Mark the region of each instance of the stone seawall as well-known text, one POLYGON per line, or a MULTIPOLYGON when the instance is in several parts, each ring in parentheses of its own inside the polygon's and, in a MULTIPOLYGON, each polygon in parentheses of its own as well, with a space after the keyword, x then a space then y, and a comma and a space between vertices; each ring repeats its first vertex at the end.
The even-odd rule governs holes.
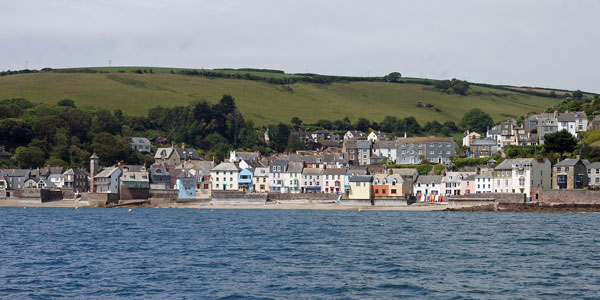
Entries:
POLYGON ((542 190, 532 189, 532 200, 544 204, 552 205, 561 204, 600 204, 600 190, 589 190, 585 189, 579 190, 542 190))
POLYGON ((172 203, 177 202, 178 198, 178 190, 172 189, 150 189, 149 194, 149 200, 154 203, 154 202, 167 203, 172 203))
POLYGON ((213 203, 223 204, 226 203, 255 203, 257 204, 262 203, 266 203, 267 201, 268 194, 264 193, 253 193, 220 191, 218 192, 213 191, 211 201, 213 203))
POLYGON ((294 194, 270 193, 267 198, 271 201, 280 201, 278 202, 293 201, 303 200, 310 201, 333 201, 338 199, 339 195, 335 194, 327 193, 300 193, 294 194))
POLYGON ((444 199, 448 201, 449 205, 452 202, 461 202, 465 203, 468 201, 472 201, 476 203, 476 201, 495 201, 495 203, 524 203, 525 199, 524 194, 500 193, 487 193, 483 194, 472 194, 462 195, 450 196, 444 199))
POLYGON ((341 199, 341 205, 346 206, 403 206, 407 206, 409 202, 405 199, 400 198, 398 199, 383 199, 373 199, 372 200, 366 199, 341 199))

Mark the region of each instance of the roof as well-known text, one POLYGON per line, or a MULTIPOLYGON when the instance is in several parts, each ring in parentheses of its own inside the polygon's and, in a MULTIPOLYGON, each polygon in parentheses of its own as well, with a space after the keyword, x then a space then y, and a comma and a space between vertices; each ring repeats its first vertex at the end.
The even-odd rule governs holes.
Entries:
POLYGON ((516 158, 514 159, 507 159, 494 168, 494 169, 498 170, 500 169, 504 170, 513 168, 513 165, 530 164, 534 164, 537 160, 534 158, 516 158))
POLYGON ((295 162, 290 162, 286 171, 286 173, 301 173, 303 168, 303 163, 295 162))
POLYGON ((152 146, 149 140, 147 138, 143 137, 131 137, 130 139, 130 143, 136 145, 152 146))
POLYGON ((358 176, 354 176, 350 177, 349 181, 352 182, 371 182, 372 180, 372 176, 366 175, 356 175, 358 176))
POLYGON ((121 178, 121 181, 131 181, 144 182, 148 182, 149 180, 148 172, 140 172, 128 171, 124 171, 120 178, 121 178))
POLYGON ((170 175, 169 171, 165 168, 150 168, 149 171, 151 176, 170 176, 170 175))
POLYGON ((346 134, 349 133, 353 136, 356 137, 364 137, 365 135, 366 134, 360 131, 355 130, 351 130, 346 133, 346 134))
POLYGON ((6 170, 6 175, 9 177, 29 177, 30 173, 30 170, 28 169, 9 169, 11 170, 6 170))
POLYGON ((258 152, 237 152, 236 150, 235 154, 238 159, 243 160, 247 160, 245 161, 252 160, 256 160, 260 157, 260 153, 258 152))
POLYGON ((454 139, 451 137, 413 137, 411 138, 407 138, 399 141, 399 143, 418 143, 437 142, 449 142, 454 143, 454 139))
POLYGON ((433 182, 437 184, 441 184, 443 176, 439 175, 422 175, 417 178, 417 182, 426 183, 431 183, 433 182))
POLYGON ((471 175, 470 175, 464 178, 463 179, 463 180, 470 181, 474 181, 476 176, 475 174, 471 175))
POLYGON ((304 168, 302 172, 303 175, 322 175, 324 171, 323 169, 319 168, 304 168))
POLYGON ((367 170, 365 169, 348 169, 346 173, 346 176, 352 176, 363 175, 367 175, 367 170))
POLYGON ((238 172, 240 169, 234 163, 228 162, 223 162, 210 170, 212 171, 234 171, 238 172))
POLYGON ((575 165, 582 160, 578 159, 565 159, 555 164, 555 167, 571 166, 575 166, 575 165))
POLYGON ((480 174, 475 176, 475 178, 491 178, 493 177, 493 173, 490 171, 484 171, 486 172, 481 172, 480 174))
POLYGON ((593 162, 595 163, 591 163, 588 168, 599 169, 600 169, 600 162, 593 162))
POLYGON ((328 168, 323 171, 323 175, 345 175, 347 171, 347 169, 345 168, 328 168))
POLYGON ((413 168, 392 168, 392 174, 397 174, 403 176, 412 176, 419 173, 418 172, 417 169, 413 168))
POLYGON ((382 141, 377 141, 373 144, 373 148, 375 149, 380 148, 396 148, 397 146, 397 145, 396 141, 386 140, 382 141))
POLYGON ((99 158, 96 153, 95 151, 90 158, 93 159, 98 159, 99 158))
POLYGON ((188 148, 158 148, 154 156, 155 159, 160 159, 164 156, 165 158, 169 158, 175 151, 179 155, 180 159, 185 160, 189 159, 194 160, 199 160, 200 158, 196 150, 188 148))
POLYGON ((357 144, 357 148, 362 149, 366 149, 371 147, 371 141, 367 140, 360 140, 356 141, 357 144))
POLYGON ((495 145, 497 144, 496 141, 490 138, 485 138, 483 139, 478 139, 471 142, 471 146, 478 145, 495 145))
POLYGON ((254 170, 254 176, 268 176, 269 172, 269 168, 267 167, 259 167, 254 170))
POLYGON ((112 176, 112 174, 118 170, 120 169, 116 167, 110 167, 102 170, 101 172, 94 176, 94 178, 106 178, 112 176))

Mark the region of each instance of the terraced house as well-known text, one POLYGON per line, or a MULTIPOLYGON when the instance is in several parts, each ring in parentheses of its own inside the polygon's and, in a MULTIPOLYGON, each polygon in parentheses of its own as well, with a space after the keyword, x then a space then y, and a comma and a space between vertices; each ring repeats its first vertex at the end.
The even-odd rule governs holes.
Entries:
POLYGON ((397 157, 396 164, 420 164, 425 159, 431 162, 442 164, 451 164, 451 159, 456 153, 457 146, 453 139, 449 137, 416 137, 400 140, 398 143, 397 157))

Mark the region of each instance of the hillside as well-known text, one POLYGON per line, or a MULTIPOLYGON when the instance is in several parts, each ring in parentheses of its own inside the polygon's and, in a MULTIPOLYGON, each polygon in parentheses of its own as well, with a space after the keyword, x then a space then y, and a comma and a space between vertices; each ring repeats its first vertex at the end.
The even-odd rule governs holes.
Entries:
MULTIPOLYGON (((540 112, 558 103, 558 99, 541 97, 510 91, 472 85, 468 96, 441 93, 430 86, 418 84, 358 81, 321 84, 299 82, 289 86, 242 79, 212 78, 172 74, 171 69, 176 72, 181 69, 153 68, 153 73, 136 74, 132 72, 136 67, 124 68, 100 68, 101 73, 64 73, 59 71, 12 75, 0 77, 0 99, 20 97, 33 101, 53 104, 62 99, 73 99, 78 107, 92 106, 113 109, 120 108, 124 113, 138 115, 146 113, 149 108, 159 105, 168 106, 183 105, 204 99, 214 103, 224 94, 232 94, 246 119, 253 120, 260 125, 278 122, 287 122, 296 115, 306 122, 313 122, 319 119, 340 119, 347 116, 353 120, 363 117, 379 122, 387 115, 401 117, 414 116, 422 125, 431 120, 446 121, 458 121, 466 111, 477 107, 487 112, 497 121, 510 117, 516 117, 532 111, 540 112), (418 107, 419 102, 434 107, 418 107)), ((291 75, 281 73, 255 72, 263 75, 284 77, 305 76, 301 74, 291 75)))

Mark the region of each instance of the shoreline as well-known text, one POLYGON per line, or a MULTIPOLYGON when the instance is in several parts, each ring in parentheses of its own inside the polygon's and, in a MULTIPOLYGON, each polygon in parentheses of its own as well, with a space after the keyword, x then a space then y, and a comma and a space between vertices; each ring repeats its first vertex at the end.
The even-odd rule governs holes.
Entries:
MULTIPOLYGON (((442 211, 447 209, 447 205, 439 204, 421 205, 421 204, 405 206, 359 206, 341 205, 338 203, 278 203, 256 204, 236 203, 220 204, 192 203, 173 203, 151 204, 145 204, 139 205, 120 205, 119 208, 177 208, 200 209, 252 209, 275 210, 356 210, 360 209, 365 210, 390 211, 442 211)), ((72 200, 62 200, 40 203, 17 200, 0 200, 0 207, 38 207, 87 208, 99 208, 83 201, 80 202, 72 200)), ((113 208, 110 205, 105 208, 113 208)))

